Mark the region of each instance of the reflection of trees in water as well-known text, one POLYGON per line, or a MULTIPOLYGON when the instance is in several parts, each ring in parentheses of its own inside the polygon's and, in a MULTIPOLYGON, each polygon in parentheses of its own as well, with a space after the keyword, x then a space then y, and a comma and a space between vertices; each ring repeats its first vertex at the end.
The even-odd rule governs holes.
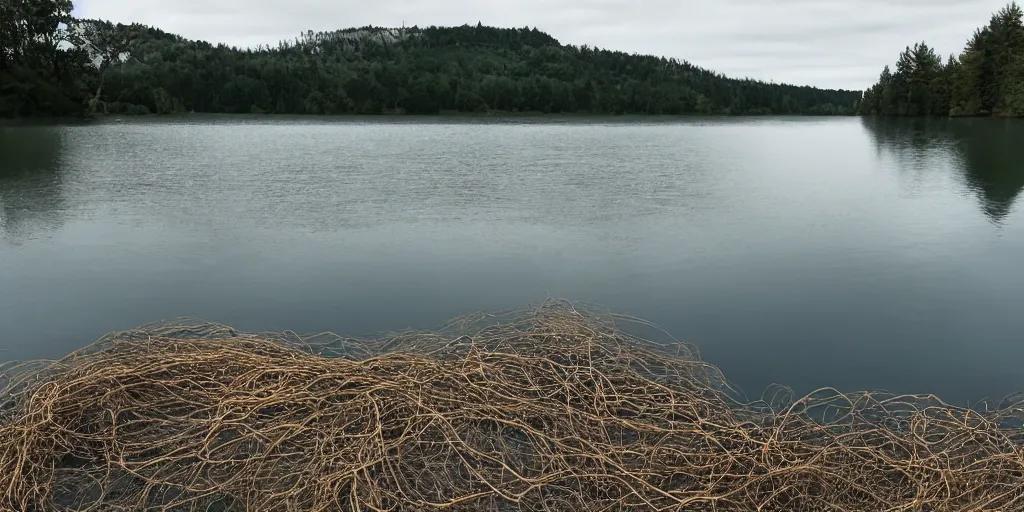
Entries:
POLYGON ((966 186, 977 196, 984 212, 993 222, 1000 223, 1013 209, 1014 203, 1024 187, 1024 123, 1014 120, 984 119, 888 119, 864 118, 863 124, 874 139, 879 152, 889 151, 902 163, 919 163, 940 148, 951 148, 957 155, 966 186))
POLYGON ((983 209, 994 221, 1000 221, 1012 211, 1014 203, 1024 186, 1024 123, 1012 120, 969 119, 950 121, 950 130, 959 139, 966 168, 966 180, 971 189, 976 192, 983 203, 983 209))
POLYGON ((899 170, 898 177, 901 182, 910 179, 914 194, 927 187, 936 180, 936 172, 946 168, 955 173, 962 173, 955 141, 950 136, 944 125, 945 120, 935 119, 916 119, 864 118, 863 122, 867 131, 874 140, 878 158, 891 158, 899 170))
POLYGON ((55 229, 63 220, 62 178, 60 164, 62 141, 61 130, 56 127, 0 127, 0 208, 0 228, 7 238, 20 239, 31 237, 37 231, 55 229))

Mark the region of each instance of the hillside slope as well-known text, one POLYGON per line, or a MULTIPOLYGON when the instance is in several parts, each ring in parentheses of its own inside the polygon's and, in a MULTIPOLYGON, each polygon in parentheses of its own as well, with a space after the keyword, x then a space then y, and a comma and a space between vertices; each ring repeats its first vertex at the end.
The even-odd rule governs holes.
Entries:
MULTIPOLYGON (((66 114, 70 110, 128 113, 208 112, 212 113, 375 114, 394 112, 433 114, 444 112, 521 112, 615 114, 854 114, 862 92, 829 90, 729 78, 683 61, 564 44, 535 28, 509 29, 480 26, 388 28, 367 27, 324 33, 307 32, 297 39, 255 49, 242 49, 190 40, 150 27, 70 18, 70 2, 63 0, 52 18, 68 27, 43 34, 26 34, 13 29, 0 32, 0 115, 66 114)), ((41 7, 13 12, 13 17, 38 18, 41 7)))
POLYGON ((91 20, 96 32, 111 34, 128 50, 132 58, 104 70, 105 102, 120 105, 137 104, 159 112, 194 110, 198 112, 263 112, 322 114, 401 112, 416 113, 504 111, 664 114, 853 114, 861 92, 825 90, 734 79, 676 60, 560 44, 556 39, 535 29, 505 29, 477 26, 388 29, 369 27, 325 33, 308 33, 295 40, 250 51, 188 40, 146 27, 111 25, 91 20))

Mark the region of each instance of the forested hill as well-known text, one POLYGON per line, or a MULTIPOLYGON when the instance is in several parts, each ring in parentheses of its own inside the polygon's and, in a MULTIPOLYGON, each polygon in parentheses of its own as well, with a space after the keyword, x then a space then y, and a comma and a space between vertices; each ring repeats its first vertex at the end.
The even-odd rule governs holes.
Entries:
POLYGON ((5 49, 6 55, 0 78, 0 113, 9 114, 66 113, 72 103, 97 112, 138 113, 194 112, 320 114, 403 112, 413 114, 434 114, 442 112, 521 112, 619 114, 855 114, 862 93, 737 80, 677 60, 561 44, 538 29, 502 29, 477 25, 445 28, 359 28, 326 33, 309 33, 271 48, 241 49, 190 40, 142 25, 117 25, 97 20, 69 20, 68 44, 54 45, 49 56, 38 48, 29 56, 5 49), (28 83, 53 82, 41 99, 28 83))
POLYGON ((924 41, 906 49, 899 57, 894 73, 887 65, 882 71, 879 82, 866 91, 861 106, 861 113, 867 115, 896 116, 989 116, 1024 116, 1024 12, 1015 2, 993 14, 988 25, 975 31, 959 58, 951 55, 946 62, 924 41))

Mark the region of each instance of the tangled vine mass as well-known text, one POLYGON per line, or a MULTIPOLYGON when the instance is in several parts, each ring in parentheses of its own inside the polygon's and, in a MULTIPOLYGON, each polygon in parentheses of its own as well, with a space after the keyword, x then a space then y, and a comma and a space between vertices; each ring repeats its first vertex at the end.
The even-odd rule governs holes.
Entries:
POLYGON ((1024 510, 1024 413, 1018 396, 968 409, 950 406, 933 397, 819 391, 800 398, 780 390, 754 402, 740 399, 715 367, 701 361, 694 347, 681 343, 655 343, 627 333, 626 318, 563 302, 547 302, 521 311, 465 317, 432 332, 405 332, 380 339, 351 339, 333 335, 245 334, 217 324, 162 324, 114 334, 61 360, 8 365, 0 375, 0 508, 23 511, 60 510, 410 510, 923 511, 1024 510))

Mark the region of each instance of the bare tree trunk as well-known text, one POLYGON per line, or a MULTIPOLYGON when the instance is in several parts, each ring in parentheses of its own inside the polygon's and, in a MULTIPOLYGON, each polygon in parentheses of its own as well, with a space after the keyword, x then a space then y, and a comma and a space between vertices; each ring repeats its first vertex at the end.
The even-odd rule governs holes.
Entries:
POLYGON ((90 102, 90 108, 94 114, 100 104, 100 99, 102 92, 104 84, 104 73, 108 66, 106 63, 108 59, 104 59, 100 66, 99 71, 99 83, 96 90, 94 98, 90 102))

